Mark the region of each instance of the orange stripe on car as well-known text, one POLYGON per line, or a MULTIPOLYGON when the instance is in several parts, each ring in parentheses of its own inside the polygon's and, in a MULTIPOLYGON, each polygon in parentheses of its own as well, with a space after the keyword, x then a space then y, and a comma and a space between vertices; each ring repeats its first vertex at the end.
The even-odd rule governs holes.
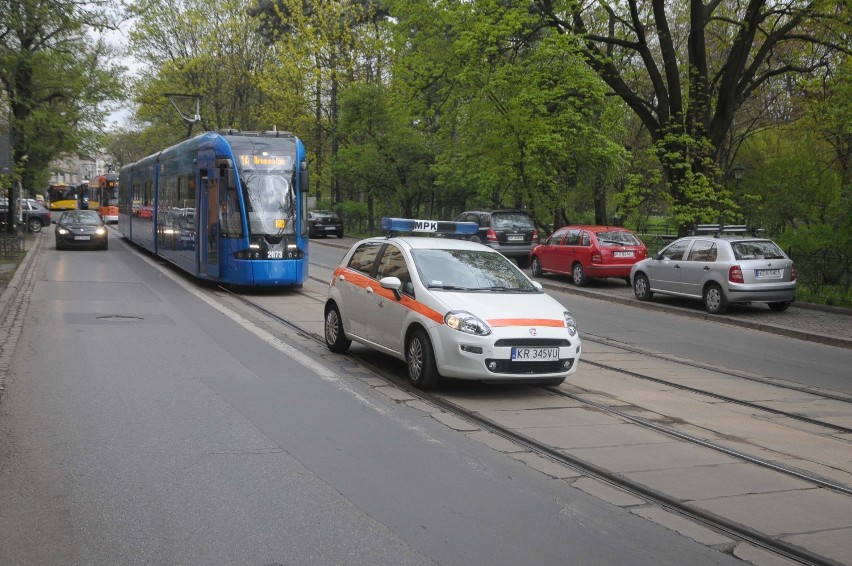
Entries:
POLYGON ((556 327, 565 327, 565 321, 558 319, 537 319, 515 318, 510 318, 508 319, 491 319, 487 320, 488 324, 493 327, 531 326, 556 327))
MULTIPOLYGON (((339 275, 343 275, 347 282, 363 289, 370 285, 375 294, 392 301, 397 301, 392 291, 384 288, 375 280, 357 271, 343 267, 338 267, 334 272, 331 284, 336 286, 339 275)), ((444 315, 440 313, 407 295, 403 294, 402 299, 398 302, 403 306, 439 324, 444 323, 444 315)))

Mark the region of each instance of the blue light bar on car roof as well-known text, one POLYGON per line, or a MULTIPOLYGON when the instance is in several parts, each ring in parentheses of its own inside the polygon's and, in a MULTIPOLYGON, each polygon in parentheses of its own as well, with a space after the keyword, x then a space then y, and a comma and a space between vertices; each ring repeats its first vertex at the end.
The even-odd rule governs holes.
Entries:
POLYGON ((412 232, 435 233, 466 235, 476 234, 479 228, 477 223, 473 222, 458 222, 394 218, 381 218, 381 228, 383 231, 402 232, 412 232))

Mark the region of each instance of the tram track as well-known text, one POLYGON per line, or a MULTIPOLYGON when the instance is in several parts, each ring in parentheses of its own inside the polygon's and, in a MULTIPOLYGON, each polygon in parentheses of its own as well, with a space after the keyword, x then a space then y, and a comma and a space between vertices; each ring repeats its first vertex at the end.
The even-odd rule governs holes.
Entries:
MULTIPOLYGON (((356 355, 344 354, 376 375, 415 398, 456 416, 480 428, 516 444, 533 453, 616 487, 645 500, 722 533, 798 562, 818 565, 837 564, 832 560, 717 514, 713 513, 588 461, 584 460, 499 423, 436 393, 422 391, 415 388, 405 379, 356 355)), ((847 496, 852 495, 850 487, 805 471, 740 452, 602 403, 587 399, 557 387, 542 387, 550 393, 566 398, 598 411, 604 412, 624 421, 702 448, 721 452, 740 461, 807 482, 811 485, 847 496)), ((250 299, 224 288, 220 289, 242 304, 257 311, 297 333, 324 346, 324 338, 281 316, 250 299)), ((738 402, 756 410, 760 410, 802 421, 842 433, 849 432, 848 428, 747 402, 738 402)), ((674 387, 679 384, 583 359, 585 363, 640 379, 648 379, 674 387)), ((739 400, 696 388, 684 386, 678 388, 733 403, 739 400)), ((726 372, 701 365, 703 370, 726 372)), ((831 399, 845 401, 849 399, 826 396, 831 399)), ((689 363, 682 360, 667 360, 676 363, 689 363)), ((296 292, 306 296, 315 297, 301 291, 296 292)), ((635 349, 625 348, 638 353, 644 353, 635 349)))

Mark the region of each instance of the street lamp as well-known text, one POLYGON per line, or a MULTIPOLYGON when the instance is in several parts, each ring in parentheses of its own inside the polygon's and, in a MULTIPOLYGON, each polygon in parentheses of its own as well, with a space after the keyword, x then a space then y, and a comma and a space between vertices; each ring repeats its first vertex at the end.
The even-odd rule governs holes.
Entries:
POLYGON ((741 182, 742 182, 746 168, 741 165, 736 165, 733 169, 734 180, 737 188, 739 188, 741 182))

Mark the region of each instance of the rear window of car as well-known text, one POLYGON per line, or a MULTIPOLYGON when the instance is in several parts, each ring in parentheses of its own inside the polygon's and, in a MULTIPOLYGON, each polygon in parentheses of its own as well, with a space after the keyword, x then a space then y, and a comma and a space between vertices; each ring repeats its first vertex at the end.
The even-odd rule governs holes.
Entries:
POLYGON ((601 231, 595 233, 596 236, 599 242, 604 245, 641 245, 641 243, 635 235, 629 232, 617 231, 601 231))
POLYGON ((492 221, 491 223, 493 228, 502 230, 511 229, 533 229, 534 227, 532 220, 528 215, 521 213, 496 213, 492 215, 492 221))
POLYGON ((783 259, 786 257, 781 249, 772 241, 767 240, 763 241, 748 241, 732 242, 731 245, 734 255, 737 260, 783 259))

